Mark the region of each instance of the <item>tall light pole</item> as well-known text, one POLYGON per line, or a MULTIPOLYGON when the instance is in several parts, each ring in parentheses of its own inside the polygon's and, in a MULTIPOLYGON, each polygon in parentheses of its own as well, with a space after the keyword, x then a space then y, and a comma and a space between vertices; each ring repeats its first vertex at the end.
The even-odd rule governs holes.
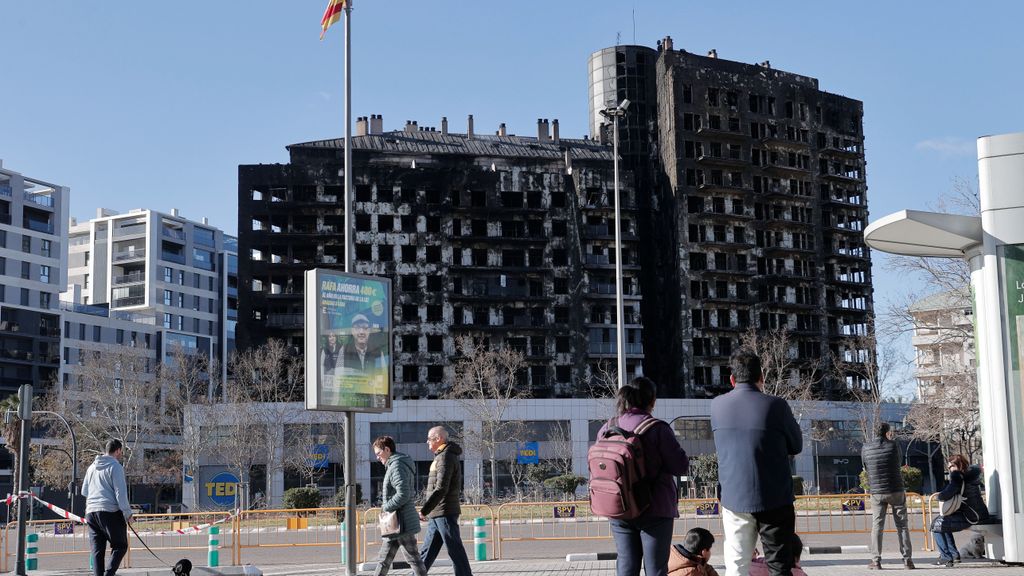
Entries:
POLYGON ((620 216, 621 205, 619 179, 619 120, 625 116, 630 103, 629 99, 624 99, 618 106, 606 108, 598 112, 604 117, 612 121, 613 129, 614 212, 615 263, 616 303, 616 340, 617 362, 617 380, 618 388, 624 387, 626 370, 625 353, 624 311, 622 281, 621 221, 620 216))

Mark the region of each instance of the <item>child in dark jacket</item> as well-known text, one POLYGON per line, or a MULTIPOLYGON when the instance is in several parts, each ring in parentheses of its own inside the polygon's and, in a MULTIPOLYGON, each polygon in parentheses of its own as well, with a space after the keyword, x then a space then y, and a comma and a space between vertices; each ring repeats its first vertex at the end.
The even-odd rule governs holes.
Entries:
POLYGON ((709 563, 714 537, 711 532, 703 528, 693 528, 687 532, 683 544, 676 544, 671 548, 668 569, 668 576, 719 576, 716 571, 709 563))

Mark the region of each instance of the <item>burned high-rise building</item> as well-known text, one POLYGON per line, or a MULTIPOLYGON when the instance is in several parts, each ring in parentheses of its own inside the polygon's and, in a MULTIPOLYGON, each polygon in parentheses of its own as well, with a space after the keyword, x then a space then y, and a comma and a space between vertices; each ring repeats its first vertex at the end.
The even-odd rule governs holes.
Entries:
MULTIPOLYGON (((409 122, 402 131, 383 132, 381 117, 359 118, 353 149, 354 272, 391 277, 394 297, 395 398, 434 398, 442 395, 451 381, 457 337, 467 334, 522 351, 528 365, 522 381, 536 398, 586 396, 578 382, 606 383, 616 359, 612 159, 610 148, 596 140, 560 138, 557 121, 539 120, 536 137, 507 135, 503 126, 491 136, 474 133, 471 116, 465 133, 449 132, 444 119, 440 131, 409 122)), ((342 268, 344 259, 343 140, 330 140, 289 146, 291 164, 242 166, 239 170, 240 273, 244 288, 240 294, 240 346, 257 343, 271 337, 282 338, 301 351, 303 316, 303 272, 312 267, 342 268)), ((623 256, 627 371, 635 374, 642 358, 636 273, 639 248, 634 230, 635 196, 631 185, 621 187, 624 237, 623 256)))
POLYGON ((642 316, 659 320, 644 329, 645 370, 659 382, 678 381, 687 397, 729 389, 728 357, 751 329, 770 335, 790 354, 792 377, 811 383, 820 397, 845 398, 851 389, 871 387, 867 338, 872 310, 870 256, 861 234, 867 218, 862 102, 819 90, 817 79, 774 69, 767 61, 754 65, 720 59, 714 49, 704 57, 675 49, 668 37, 655 48, 620 46, 599 51, 590 57, 590 113, 592 134, 604 132, 599 110, 627 99, 639 104, 620 129, 625 160, 637 180, 641 264, 642 316))
MULTIPOLYGON (((431 398, 443 395, 452 376, 456 338, 467 334, 522 350, 529 366, 523 378, 535 397, 589 397, 595 387, 613 381, 616 354, 612 136, 599 112, 628 98, 632 102, 620 124, 626 350, 628 376, 643 373, 659 383, 659 397, 706 397, 728 387, 728 357, 750 330, 784 335, 795 379, 801 373, 814 381, 819 397, 840 398, 863 383, 871 305, 870 259, 860 233, 867 217, 861 102, 819 90, 817 79, 772 69, 767 62, 751 65, 675 50, 667 37, 658 47, 619 46, 599 51, 590 57, 590 138, 560 138, 557 121, 538 120, 536 135, 478 134, 470 121, 464 133, 417 126, 384 132, 382 117, 359 118, 353 142, 354 271, 392 277, 394 293, 395 398, 431 398), (848 374, 833 374, 835 364, 849 368, 848 374)), ((303 271, 315 267, 342 268, 344 258, 343 139, 289 145, 290 164, 239 167, 240 347, 277 337, 302 350, 303 271)))

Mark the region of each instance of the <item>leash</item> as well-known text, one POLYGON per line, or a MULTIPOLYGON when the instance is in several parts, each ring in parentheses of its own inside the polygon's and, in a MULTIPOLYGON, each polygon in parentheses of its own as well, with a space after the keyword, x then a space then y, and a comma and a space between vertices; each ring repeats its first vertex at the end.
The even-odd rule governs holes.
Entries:
POLYGON ((136 537, 143 545, 148 552, 162 564, 169 568, 173 568, 172 566, 164 561, 158 556, 155 553, 145 542, 138 533, 135 529, 131 522, 126 521, 126 523, 136 537))

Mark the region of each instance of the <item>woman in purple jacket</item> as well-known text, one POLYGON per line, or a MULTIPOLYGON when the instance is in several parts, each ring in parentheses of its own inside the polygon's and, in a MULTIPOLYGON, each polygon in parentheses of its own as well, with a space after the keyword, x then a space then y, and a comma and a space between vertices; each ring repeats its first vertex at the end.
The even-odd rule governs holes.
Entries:
MULTIPOLYGON (((668 424, 660 420, 640 437, 646 466, 645 477, 651 480, 651 504, 641 516, 632 520, 609 519, 617 551, 616 576, 639 576, 642 560, 646 576, 667 576, 674 520, 678 515, 676 476, 685 475, 688 468, 688 458, 668 424)), ((638 377, 617 391, 617 417, 605 424, 597 434, 600 438, 609 426, 616 426, 631 432, 652 414, 656 400, 655 383, 646 377, 638 377)))

